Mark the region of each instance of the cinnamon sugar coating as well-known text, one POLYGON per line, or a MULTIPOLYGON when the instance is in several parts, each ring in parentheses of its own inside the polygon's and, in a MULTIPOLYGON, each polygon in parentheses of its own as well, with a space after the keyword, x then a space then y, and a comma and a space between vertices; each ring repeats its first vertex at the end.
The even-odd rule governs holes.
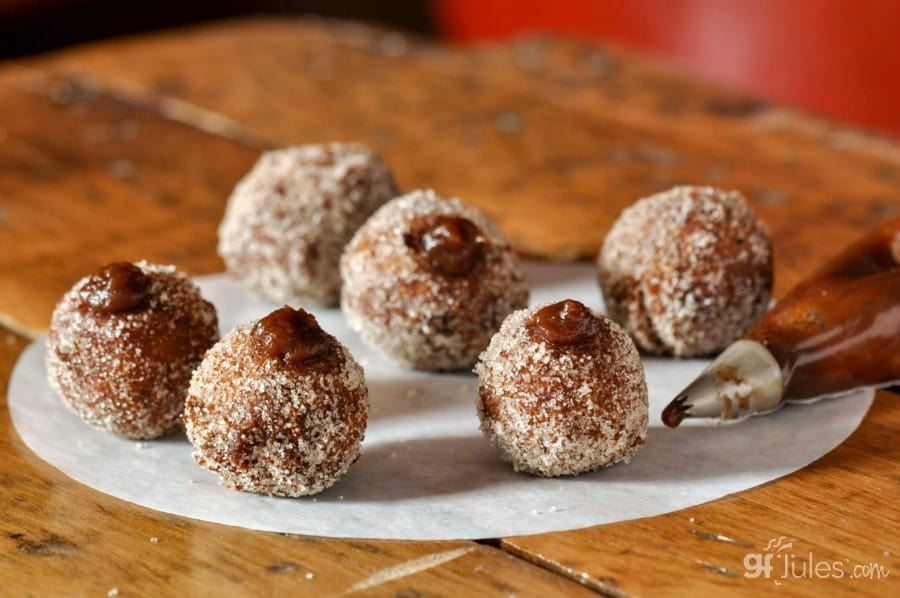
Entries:
POLYGON ((350 328, 360 333, 365 342, 399 364, 426 370, 445 370, 471 367, 507 315, 527 303, 528 291, 519 258, 495 224, 479 211, 455 199, 445 200, 432 191, 419 190, 393 200, 381 208, 361 227, 347 247, 341 261, 342 290, 341 305, 350 328))
POLYGON ((358 457, 368 418, 368 396, 362 369, 341 343, 320 329, 311 315, 305 323, 296 328, 302 335, 292 341, 272 337, 282 333, 271 326, 267 329, 258 322, 241 325, 229 333, 209 351, 192 379, 184 413, 187 436, 194 446, 193 456, 199 465, 217 474, 228 487, 246 492, 293 497, 317 493, 333 485, 358 457), (315 350, 300 350, 302 345, 315 350))
POLYGON ((93 275, 83 278, 63 297, 54 310, 48 335, 45 358, 49 381, 69 409, 93 426, 130 438, 147 439, 162 436, 179 425, 190 377, 206 351, 219 337, 214 306, 202 298, 196 286, 172 267, 139 262, 135 264, 113 264, 93 275), (129 276, 118 288, 107 279, 116 266, 129 276))
POLYGON ((287 148, 264 153, 253 168, 238 184, 229 199, 224 217, 220 225, 218 250, 229 272, 243 288, 258 298, 287 303, 302 303, 326 306, 337 304, 340 282, 338 263, 342 250, 357 229, 374 210, 397 194, 397 189, 391 172, 381 159, 361 144, 331 143, 287 148))
POLYGON ((773 277, 771 242, 767 231, 740 193, 707 187, 681 186, 640 200, 623 212, 607 236, 597 260, 599 279, 608 314, 627 329, 641 349, 649 353, 687 357, 710 354, 725 347, 742 336, 765 311, 770 300, 773 277))
POLYGON ((516 471, 549 477, 579 474, 629 460, 646 438, 648 419, 648 397, 642 364, 633 342, 624 330, 609 318, 591 313, 583 305, 569 301, 579 306, 595 320, 589 325, 578 325, 576 342, 552 342, 541 333, 539 312, 560 304, 533 307, 515 312, 506 319, 474 368, 480 380, 477 408, 483 434, 516 471))

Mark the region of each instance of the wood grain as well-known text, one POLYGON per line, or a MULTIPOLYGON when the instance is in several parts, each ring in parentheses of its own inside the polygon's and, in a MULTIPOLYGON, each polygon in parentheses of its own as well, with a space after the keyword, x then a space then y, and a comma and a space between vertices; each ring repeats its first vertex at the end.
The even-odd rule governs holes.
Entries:
MULTIPOLYGON (((287 20, 251 20, 109 42, 0 67, 0 298, 0 322, 28 337, 43 331, 56 298, 78 278, 107 260, 144 258, 174 263, 191 273, 216 272, 215 229, 231 188, 264 147, 344 138, 365 140, 387 156, 404 188, 431 187, 478 205, 495 217, 522 252, 557 258, 592 257, 618 212, 639 197, 677 183, 705 183, 741 189, 772 230, 776 251, 778 293, 877 220, 900 212, 900 148, 895 144, 679 77, 625 52, 572 40, 532 39, 504 45, 452 50, 357 25, 287 20)), ((249 532, 156 513, 90 491, 43 463, 20 443, 0 402, 0 450, 4 512, 0 569, 13 594, 102 593, 116 586, 123 595, 180 591, 203 594, 301 592, 338 594, 356 586, 363 594, 571 594, 585 587, 611 595, 752 593, 892 595, 898 593, 898 497, 900 482, 896 436, 900 410, 895 396, 881 392, 860 429, 837 450, 796 474, 726 499, 665 516, 564 533, 497 540, 496 546, 463 542, 424 543, 345 541, 249 532), (781 535, 793 539, 793 555, 855 564, 876 562, 890 570, 885 580, 765 580, 744 578, 743 557, 781 535)), ((25 338, 0 329, 0 389, 25 338)))
POLYGON ((323 27, 302 22, 264 20, 197 30, 188 43, 182 35, 134 41, 112 53, 104 45, 66 54, 49 65, 64 72, 99 74, 117 86, 169 95, 228 117, 250 132, 281 144, 357 138, 371 143, 387 156, 405 187, 432 187, 480 206, 496 218, 523 252, 560 258, 593 257, 614 218, 637 198, 679 183, 710 184, 742 190, 772 230, 779 262, 778 292, 783 292, 816 265, 817 256, 806 249, 826 237, 838 247, 877 221, 900 211, 900 149, 895 145, 742 96, 685 80, 617 50, 570 41, 536 40, 455 53, 391 33, 349 25, 323 27), (199 69, 180 64, 185 42, 189 44, 199 69), (306 107, 329 106, 328 117, 306 107), (235 27, 246 44, 234 44, 235 27))
POLYGON ((0 255, 0 321, 13 329, 32 335, 44 330, 55 302, 77 279, 109 261, 145 259, 178 265, 189 272, 206 273, 223 269, 215 253, 216 231, 230 189, 257 158, 259 149, 170 120, 148 98, 145 105, 85 80, 52 77, 33 71, 17 71, 14 76, 0 76, 0 113, 19 116, 3 121, 4 142, 0 143, 0 194, 3 210, 0 214, 0 246, 11 248, 0 255))
MULTIPOLYGON (((837 248, 879 220, 900 211, 900 151, 895 146, 737 96, 687 82, 614 51, 570 43, 531 42, 464 53, 446 51, 390 33, 352 26, 322 27, 301 22, 261 20, 116 43, 114 52, 105 44, 5 70, 6 106, 34 100, 34 117, 10 123, 6 156, 12 165, 29 158, 36 166, 12 171, 6 194, 51 192, 51 197, 25 204, 37 219, 63 212, 73 222, 29 231, 44 256, 43 232, 58 245, 86 214, 77 203, 60 206, 58 185, 43 178, 45 171, 64 168, 53 159, 69 160, 73 195, 104 195, 109 215, 90 214, 97 247, 116 255, 116 239, 166 234, 177 248, 184 236, 191 255, 158 256, 205 272, 221 265, 210 251, 225 197, 261 147, 336 139, 363 139, 385 154, 405 188, 432 187, 481 207, 497 219, 521 252, 559 258, 592 257, 617 214, 637 198, 679 183, 711 184, 743 190, 772 232, 778 264, 775 290, 781 294, 816 264, 817 255, 807 249, 824 236, 837 248), (138 218, 120 219, 114 209, 132 210, 139 193, 149 209, 138 218), (54 147, 67 147, 70 154, 53 155, 54 147), (147 232, 127 231, 135 222, 147 232), (327 118, 311 107, 328 107, 327 118)), ((14 329, 39 332, 62 286, 37 284, 33 275, 15 307, 0 310, 14 329)), ((99 257, 59 246, 49 267, 62 273, 40 273, 39 280, 73 280, 96 265, 99 257)), ((26 260, 12 278, 19 280, 38 270, 26 260)), ((160 251, 145 246, 139 252, 154 258, 160 251)))

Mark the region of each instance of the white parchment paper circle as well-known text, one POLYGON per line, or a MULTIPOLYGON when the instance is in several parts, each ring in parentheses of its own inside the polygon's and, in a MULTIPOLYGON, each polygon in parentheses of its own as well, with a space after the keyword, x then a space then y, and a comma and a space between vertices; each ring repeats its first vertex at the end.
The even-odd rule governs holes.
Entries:
MULTIPOLYGON (((316 496, 297 499, 267 497, 227 490, 214 475, 196 467, 183 432, 156 441, 130 441, 93 429, 71 414, 48 386, 43 361, 44 339, 32 343, 21 356, 9 384, 8 403, 14 426, 26 444, 43 459, 80 482, 115 497, 164 512, 251 529, 336 537, 429 540, 472 539, 551 532, 657 515, 699 504, 750 488, 800 469, 840 444, 859 425, 875 394, 868 390, 806 406, 787 406, 775 414, 724 427, 691 420, 675 431, 662 426, 659 415, 667 402, 705 367, 706 360, 645 359, 651 411, 649 439, 631 463, 572 478, 544 479, 516 473, 499 459, 479 431, 474 405, 478 382, 473 374, 426 374, 393 366, 368 349, 345 325, 339 310, 310 309, 324 328, 342 340, 365 367, 372 408, 361 460, 332 488, 316 496)), ((591 265, 528 263, 533 304, 572 297, 598 309, 601 304, 591 265)), ((206 297, 217 306, 223 330, 264 315, 277 306, 249 301, 224 275, 197 279, 206 297)))

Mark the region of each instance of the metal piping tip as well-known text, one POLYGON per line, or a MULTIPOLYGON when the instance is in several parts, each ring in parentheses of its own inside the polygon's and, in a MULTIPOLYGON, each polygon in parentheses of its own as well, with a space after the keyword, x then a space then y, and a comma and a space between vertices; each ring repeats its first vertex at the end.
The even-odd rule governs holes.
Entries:
POLYGON ((740 340, 730 346, 720 355, 663 410, 662 417, 664 424, 670 427, 676 427, 686 418, 717 418, 721 420, 737 420, 753 415, 771 412, 781 406, 783 394, 783 381, 780 367, 768 349, 756 341, 740 340))

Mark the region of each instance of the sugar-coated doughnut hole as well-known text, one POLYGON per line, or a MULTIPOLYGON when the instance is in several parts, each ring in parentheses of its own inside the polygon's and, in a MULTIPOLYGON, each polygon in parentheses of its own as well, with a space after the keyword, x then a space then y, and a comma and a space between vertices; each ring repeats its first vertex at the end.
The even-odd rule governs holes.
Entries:
POLYGON ((648 417, 648 395, 642 365, 635 345, 623 329, 606 316, 595 314, 580 302, 569 300, 516 311, 507 318, 474 367, 480 381, 477 408, 482 431, 504 460, 510 462, 515 470, 542 476, 575 475, 629 460, 646 438, 648 417))
POLYGON ((773 280, 771 243, 767 231, 740 193, 707 187, 682 186, 642 199, 623 211, 607 236, 597 260, 599 280, 608 314, 628 331, 641 349, 649 353, 682 356, 706 355, 722 349, 743 335, 768 307, 773 280))

